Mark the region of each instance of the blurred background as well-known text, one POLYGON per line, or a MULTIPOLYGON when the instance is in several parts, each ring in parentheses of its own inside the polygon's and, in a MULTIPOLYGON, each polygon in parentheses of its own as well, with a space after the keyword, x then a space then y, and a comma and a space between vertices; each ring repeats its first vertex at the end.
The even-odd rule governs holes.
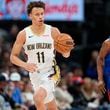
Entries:
MULTIPOLYGON (((66 33, 70 34, 73 38, 75 42, 75 49, 71 51, 71 56, 66 59, 62 57, 58 52, 56 57, 59 67, 60 65, 62 79, 60 83, 56 89, 55 94, 59 110, 110 110, 110 106, 107 101, 106 96, 101 96, 98 91, 97 79, 96 60, 101 46, 103 41, 109 37, 110 33, 110 0, 43 0, 46 4, 45 23, 58 27, 60 31, 66 33)), ((30 20, 29 20, 26 12, 26 8, 27 4, 31 1, 38 1, 36 0, 0 0, 0 110, 36 110, 34 106, 33 97, 33 90, 31 84, 29 80, 28 72, 11 64, 9 59, 12 46, 16 38, 17 33, 22 29, 31 24, 30 20)), ((22 51, 20 56, 24 61, 24 54, 22 51)))

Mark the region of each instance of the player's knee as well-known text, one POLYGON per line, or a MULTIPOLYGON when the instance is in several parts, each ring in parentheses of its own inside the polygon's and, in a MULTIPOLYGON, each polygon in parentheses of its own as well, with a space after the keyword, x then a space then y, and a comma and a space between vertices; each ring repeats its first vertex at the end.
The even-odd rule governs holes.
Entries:
POLYGON ((39 104, 43 102, 46 96, 46 91, 43 89, 39 89, 39 91, 35 92, 34 97, 34 101, 39 104))
POLYGON ((43 101, 45 97, 43 96, 41 95, 43 94, 34 94, 34 101, 37 103, 39 103, 43 101))

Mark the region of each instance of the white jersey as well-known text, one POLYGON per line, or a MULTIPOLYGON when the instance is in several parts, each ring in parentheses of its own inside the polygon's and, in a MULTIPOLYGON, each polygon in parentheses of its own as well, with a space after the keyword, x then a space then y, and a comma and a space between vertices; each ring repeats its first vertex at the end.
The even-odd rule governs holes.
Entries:
POLYGON ((26 36, 26 41, 24 45, 23 45, 26 55, 27 53, 28 61, 26 62, 31 63, 33 63, 37 65, 37 72, 45 73, 51 70, 51 71, 54 71, 50 69, 52 69, 54 57, 55 57, 54 52, 54 43, 53 39, 51 35, 51 27, 50 25, 46 25, 45 23, 45 30, 43 34, 44 35, 39 36, 34 34, 31 29, 30 26, 25 28, 26 36))
POLYGON ((57 66, 54 66, 53 68, 54 62, 54 56, 55 58, 54 51, 54 42, 51 35, 51 26, 49 25, 45 25, 45 30, 42 36, 35 35, 32 31, 30 27, 27 27, 24 29, 26 33, 26 41, 24 45, 23 45, 26 55, 27 53, 28 58, 27 62, 36 64, 37 68, 37 70, 33 73, 29 73, 30 78, 34 91, 40 90, 39 89, 40 87, 44 88, 47 92, 47 95, 45 99, 44 98, 44 103, 48 103, 54 99, 54 97, 53 93, 55 89, 55 84, 59 81, 60 75, 59 71, 58 70, 57 66))

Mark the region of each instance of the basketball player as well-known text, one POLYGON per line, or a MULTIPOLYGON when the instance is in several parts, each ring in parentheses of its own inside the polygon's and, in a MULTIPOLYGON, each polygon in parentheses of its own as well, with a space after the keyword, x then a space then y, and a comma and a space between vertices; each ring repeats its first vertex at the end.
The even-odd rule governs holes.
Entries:
MULTIPOLYGON (((34 2, 30 2, 30 3, 27 8, 27 12, 29 16, 32 21, 32 25, 28 26, 18 33, 17 38, 12 49, 11 55, 10 58, 11 62, 16 65, 23 68, 29 72, 30 79, 34 89, 34 99, 37 110, 46 110, 47 107, 48 109, 49 110, 58 110, 57 106, 56 105, 53 93, 55 84, 58 80, 59 78, 59 74, 58 67, 54 64, 53 66, 54 56, 55 58, 54 51, 54 39, 58 36, 60 35, 60 31, 55 27, 53 27, 44 23, 44 18, 45 4, 41 1, 38 1, 34 2), (28 61, 26 62, 23 61, 18 57, 21 51, 22 47, 23 47, 28 57, 28 61), (55 71, 56 69, 56 73, 55 71)), ((68 58, 71 50, 68 52, 62 55, 68 58)))
POLYGON ((97 61, 97 67, 98 75, 99 87, 101 94, 104 94, 106 91, 108 93, 108 97, 107 95, 109 102, 110 100, 110 38, 108 38, 108 39, 104 41, 100 50, 97 61))

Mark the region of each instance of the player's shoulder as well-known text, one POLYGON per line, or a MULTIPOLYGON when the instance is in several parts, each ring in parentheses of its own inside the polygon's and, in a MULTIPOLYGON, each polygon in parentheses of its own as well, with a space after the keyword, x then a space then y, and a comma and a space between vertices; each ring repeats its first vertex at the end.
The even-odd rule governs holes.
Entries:
POLYGON ((103 43, 105 45, 110 45, 110 38, 106 39, 103 43))
POLYGON ((57 31, 60 30, 56 27, 48 24, 44 24, 48 27, 51 27, 51 30, 53 31, 57 31))
POLYGON ((25 38, 26 34, 26 30, 30 27, 28 26, 24 28, 18 32, 18 36, 24 36, 25 38))
POLYGON ((53 38, 55 39, 59 36, 60 32, 58 28, 56 27, 52 27, 51 32, 53 38))
POLYGON ((22 39, 20 40, 24 41, 26 40, 26 34, 25 29, 23 29, 19 31, 17 37, 18 40, 22 39))
POLYGON ((54 35, 59 34, 60 34, 60 30, 56 27, 54 27, 52 26, 51 30, 52 34, 56 34, 54 35))
POLYGON ((110 47, 110 38, 109 38, 105 40, 104 40, 102 44, 102 48, 106 48, 110 47))
POLYGON ((51 29, 52 27, 52 31, 58 31, 60 30, 56 27, 52 26, 51 29))
POLYGON ((18 35, 25 35, 25 30, 24 29, 20 31, 19 31, 18 35))

